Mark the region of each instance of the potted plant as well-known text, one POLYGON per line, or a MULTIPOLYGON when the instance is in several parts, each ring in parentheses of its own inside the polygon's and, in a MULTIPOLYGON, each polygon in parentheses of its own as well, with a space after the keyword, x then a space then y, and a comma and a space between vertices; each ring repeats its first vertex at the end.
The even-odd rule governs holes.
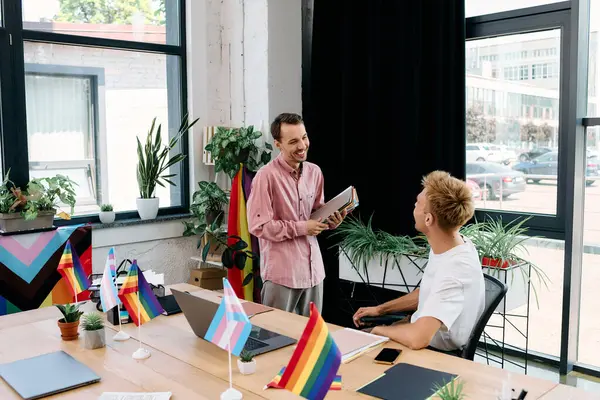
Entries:
POLYGON ((183 235, 186 237, 198 235, 199 237, 197 244, 199 250, 202 246, 201 258, 205 263, 212 248, 214 252, 222 250, 221 259, 222 266, 228 269, 235 268, 240 270, 244 270, 248 258, 252 259, 254 271, 247 273, 241 285, 245 286, 254 280, 258 290, 262 289, 262 281, 260 275, 260 263, 259 254, 248 250, 248 244, 244 240, 237 236, 228 236, 226 230, 222 225, 223 213, 211 224, 209 225, 203 222, 196 226, 193 222, 184 222, 185 229, 183 235))
POLYGON ((170 179, 177 174, 169 174, 169 169, 173 166, 185 159, 185 155, 179 152, 175 154, 171 155, 174 151, 175 147, 180 140, 198 120, 197 118, 190 124, 186 115, 183 119, 178 131, 177 135, 170 139, 168 145, 163 146, 161 132, 162 128, 161 124, 158 125, 155 137, 155 130, 156 118, 153 119, 150 129, 147 135, 144 147, 137 137, 137 152, 138 156, 137 173, 137 179, 140 195, 136 202, 138 213, 141 219, 145 220, 156 218, 159 207, 159 198, 155 196, 155 190, 157 185, 164 187, 166 183, 175 187, 175 183, 170 179))
POLYGON ((256 361, 252 352, 243 349, 240 354, 240 356, 237 362, 240 373, 244 375, 248 375, 252 374, 256 372, 256 361))
POLYGON ((62 340, 69 341, 77 339, 79 335, 78 329, 81 315, 84 313, 79 310, 79 304, 66 304, 64 305, 55 305, 61 312, 64 317, 58 320, 58 325, 60 329, 62 340))
POLYGON ((99 214, 99 218, 102 223, 105 224, 113 223, 115 220, 115 213, 111 204, 102 204, 100 208, 101 210, 99 214))
POLYGON ((464 383, 457 378, 448 383, 438 384, 439 383, 434 384, 433 391, 434 393, 430 399, 451 400, 462 400, 466 398, 466 396, 463 392, 464 388, 464 383))
MULTIPOLYGON (((470 239, 478 251, 484 272, 501 280, 509 286, 509 291, 498 309, 503 309, 506 300, 506 310, 511 310, 526 302, 527 288, 531 282, 531 272, 536 275, 538 280, 547 287, 549 278, 545 272, 534 263, 524 258, 529 253, 525 245, 529 237, 526 234, 528 229, 522 225, 532 217, 505 223, 504 224, 501 218, 495 219, 490 218, 480 222, 476 221, 462 228, 461 233, 470 239), (520 285, 524 290, 517 290, 520 285)), ((532 288, 539 308, 536 285, 532 284, 532 288)))
POLYGON ((255 142, 258 139, 263 135, 260 131, 254 130, 254 126, 238 128, 232 128, 218 127, 210 142, 205 146, 205 150, 211 154, 215 161, 215 172, 224 171, 232 180, 239 170, 242 163, 249 171, 255 172, 262 166, 269 162, 271 157, 272 146, 267 142, 265 145, 266 150, 261 151, 255 142))
POLYGON ((48 228, 52 228, 55 215, 68 220, 74 212, 76 201, 76 194, 74 188, 77 184, 69 178, 63 175, 33 179, 27 184, 27 190, 22 190, 14 185, 9 179, 7 174, 4 179, 0 193, 0 229, 4 232, 13 232, 48 228), (70 205, 70 214, 60 209, 60 204, 70 205))
POLYGON ((192 203, 190 208, 194 215, 203 220, 207 225, 211 225, 224 211, 224 207, 228 204, 229 200, 227 194, 214 182, 200 181, 202 182, 198 182, 199 189, 193 193, 192 203))
POLYGON ((95 349, 105 347, 105 333, 103 317, 99 313, 95 312, 90 312, 92 313, 85 314, 82 318, 81 326, 84 331, 84 347, 87 349, 95 349))

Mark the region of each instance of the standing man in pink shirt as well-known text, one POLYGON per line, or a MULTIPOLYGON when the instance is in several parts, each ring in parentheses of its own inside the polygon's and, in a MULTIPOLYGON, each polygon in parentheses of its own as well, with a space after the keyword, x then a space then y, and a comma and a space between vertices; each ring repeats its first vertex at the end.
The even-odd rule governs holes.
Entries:
POLYGON ((306 316, 310 315, 310 302, 314 302, 321 313, 323 297, 324 264, 316 236, 326 229, 335 229, 342 222, 345 215, 337 213, 324 222, 309 219, 312 212, 324 206, 324 181, 322 172, 318 166, 306 161, 309 144, 307 133, 301 116, 290 113, 283 113, 276 117, 271 126, 271 132, 275 145, 281 152, 278 156, 259 170, 253 180, 251 194, 248 200, 247 209, 249 232, 259 239, 261 267, 261 276, 264 283, 262 290, 262 301, 265 305, 306 316))

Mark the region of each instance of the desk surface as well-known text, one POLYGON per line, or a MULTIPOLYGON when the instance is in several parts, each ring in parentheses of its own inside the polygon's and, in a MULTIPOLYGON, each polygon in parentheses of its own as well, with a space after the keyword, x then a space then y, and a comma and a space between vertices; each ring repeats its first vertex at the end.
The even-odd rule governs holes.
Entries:
MULTIPOLYGON (((62 342, 56 321, 61 315, 54 306, 42 309, 0 317, 0 362, 8 362, 58 350, 64 350, 93 369, 102 379, 100 383, 54 396, 60 398, 95 398, 104 391, 171 391, 174 399, 215 399, 228 387, 228 366, 227 353, 216 346, 195 336, 183 314, 159 317, 141 327, 141 340, 152 355, 148 360, 134 361, 130 356, 139 345, 137 338, 138 330, 133 323, 122 326, 133 338, 125 342, 113 342, 112 337, 116 328, 107 323, 107 345, 104 349, 85 350, 80 346, 82 341, 62 342), (5 346, 12 342, 15 346, 5 346)), ((385 346, 401 348, 403 352, 398 361, 457 374, 465 383, 465 392, 470 399, 495 399, 509 373, 505 370, 427 350, 413 351, 391 342, 385 346)), ((240 375, 233 360, 233 385, 243 392, 245 399, 292 399, 299 398, 286 390, 262 389, 288 361, 295 347, 289 347, 257 356, 257 373, 248 376, 240 375)), ((331 391, 328 399, 369 398, 354 391, 383 373, 387 368, 372 362, 378 350, 374 350, 340 367, 343 390, 339 392, 331 391)), ((577 398, 596 398, 593 394, 545 380, 513 373, 510 380, 516 391, 528 390, 528 399, 559 399, 562 392, 577 398)), ((251 318, 253 324, 299 339, 306 323, 305 317, 274 310, 251 318)), ((221 301, 216 293, 185 284, 179 284, 174 287, 214 301, 221 301)), ((0 398, 19 398, 4 382, 0 381, 0 398)), ((330 330, 334 331, 341 328, 330 324, 330 330)))

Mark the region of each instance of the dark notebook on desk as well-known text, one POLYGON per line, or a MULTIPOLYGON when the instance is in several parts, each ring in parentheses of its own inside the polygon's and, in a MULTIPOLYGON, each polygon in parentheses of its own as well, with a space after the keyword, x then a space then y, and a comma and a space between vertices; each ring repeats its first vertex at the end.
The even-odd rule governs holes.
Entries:
POLYGON ((0 376, 24 399, 28 400, 41 398, 97 382, 101 380, 92 370, 63 351, 55 352, 0 365, 0 376))
POLYGON ((451 382, 457 375, 415 366, 410 364, 400 363, 387 370, 383 376, 357 390, 358 392, 378 398, 386 400, 424 400, 430 398, 437 391, 433 388, 437 385, 442 386, 451 382))

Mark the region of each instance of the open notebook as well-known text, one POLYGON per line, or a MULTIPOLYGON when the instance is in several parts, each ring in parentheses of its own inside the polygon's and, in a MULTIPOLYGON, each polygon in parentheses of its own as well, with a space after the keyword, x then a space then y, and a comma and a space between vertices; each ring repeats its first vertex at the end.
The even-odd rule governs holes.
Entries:
POLYGON ((342 363, 346 363, 367 352, 373 349, 379 345, 388 341, 389 339, 385 337, 376 335, 350 328, 344 328, 331 333, 332 337, 342 354, 342 363))

